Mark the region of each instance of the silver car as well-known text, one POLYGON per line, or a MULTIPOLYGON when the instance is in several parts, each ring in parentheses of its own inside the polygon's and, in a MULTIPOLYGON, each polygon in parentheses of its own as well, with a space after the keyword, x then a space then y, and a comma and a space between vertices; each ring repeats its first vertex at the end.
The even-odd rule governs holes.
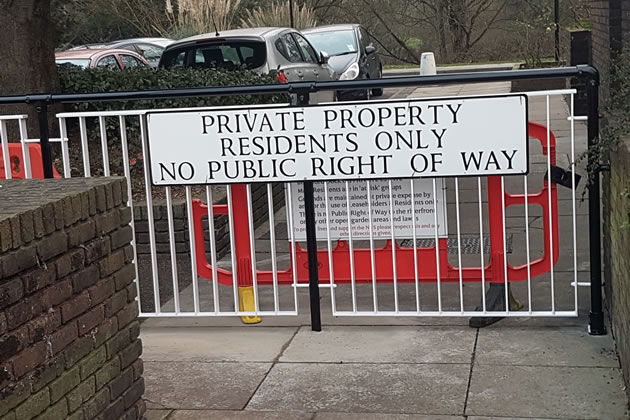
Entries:
POLYGON ((165 38, 134 38, 132 39, 127 39, 98 44, 90 44, 80 45, 70 49, 71 50, 86 49, 101 49, 106 48, 125 49, 133 51, 143 56, 154 69, 158 65, 160 58, 165 47, 174 42, 173 40, 165 38))
MULTIPOLYGON (((173 68, 181 67, 186 68, 215 68, 231 70, 238 69, 247 69, 262 73, 276 70, 280 72, 282 81, 292 82, 309 81, 327 81, 336 80, 339 76, 327 65, 328 57, 325 53, 317 54, 314 48, 300 32, 289 28, 249 28, 204 34, 180 40, 168 46, 163 53, 158 67, 173 68)), ((334 101, 334 91, 311 93, 311 103, 317 103, 334 101)))

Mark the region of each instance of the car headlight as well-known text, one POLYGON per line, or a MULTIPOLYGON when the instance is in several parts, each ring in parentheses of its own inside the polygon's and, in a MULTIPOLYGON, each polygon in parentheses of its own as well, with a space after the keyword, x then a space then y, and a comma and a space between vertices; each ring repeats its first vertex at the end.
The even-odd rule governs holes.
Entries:
POLYGON ((360 72, 358 63, 354 63, 343 72, 339 79, 340 80, 352 80, 356 79, 359 75, 360 72))

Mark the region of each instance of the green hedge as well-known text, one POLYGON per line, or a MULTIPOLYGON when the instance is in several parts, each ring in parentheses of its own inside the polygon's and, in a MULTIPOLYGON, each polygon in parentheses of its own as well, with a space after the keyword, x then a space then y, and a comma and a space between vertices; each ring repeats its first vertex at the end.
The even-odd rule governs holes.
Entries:
MULTIPOLYGON (((260 74, 245 70, 229 71, 206 69, 162 69, 138 68, 116 71, 105 69, 84 69, 71 65, 61 65, 59 69, 62 93, 89 93, 186 88, 277 84, 276 73, 260 74)), ((290 102, 290 96, 285 93, 275 95, 252 95, 178 98, 174 99, 114 101, 72 103, 66 105, 66 110, 83 112, 90 111, 109 111, 143 109, 196 107, 286 103, 290 102)), ((141 150, 139 118, 127 118, 126 123, 128 140, 131 154, 141 150)), ((120 139, 120 126, 117 117, 105 117, 105 122, 108 141, 110 148, 116 149, 120 139)), ((87 118, 88 142, 100 143, 100 136, 97 118, 87 118)), ((71 141, 77 141, 79 129, 78 120, 73 118, 66 123, 71 141)), ((95 152, 91 159, 97 162, 101 159, 99 154, 95 152)))
MULTIPOLYGON (((127 91, 165 89, 274 84, 278 83, 275 72, 268 74, 260 74, 250 71, 243 70, 233 71, 223 71, 211 69, 162 69, 138 68, 115 71, 104 69, 84 69, 70 65, 59 66, 62 93, 122 92, 127 91)), ((183 98, 162 100, 80 103, 70 105, 73 111, 81 111, 190 107, 285 103, 289 102, 289 95, 255 95, 183 98)))

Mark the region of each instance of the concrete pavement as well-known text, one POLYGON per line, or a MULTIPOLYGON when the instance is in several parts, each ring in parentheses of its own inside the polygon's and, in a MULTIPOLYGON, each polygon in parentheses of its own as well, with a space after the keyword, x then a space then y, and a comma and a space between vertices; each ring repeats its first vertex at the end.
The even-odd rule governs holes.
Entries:
POLYGON ((154 328, 143 330, 146 391, 149 419, 306 419, 399 418, 403 419, 440 418, 485 418, 616 419, 627 418, 625 392, 612 337, 590 337, 582 327, 508 327, 499 325, 479 330, 466 327, 422 326, 329 326, 317 334, 306 327, 273 327, 246 329, 242 327, 154 328))

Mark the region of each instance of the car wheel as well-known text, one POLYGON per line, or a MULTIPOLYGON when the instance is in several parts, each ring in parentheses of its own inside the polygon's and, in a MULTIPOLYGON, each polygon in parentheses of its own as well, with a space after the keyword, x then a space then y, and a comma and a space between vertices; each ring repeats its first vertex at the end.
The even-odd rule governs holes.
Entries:
MULTIPOLYGON (((379 97, 383 95, 383 88, 375 88, 377 89, 372 89, 372 96, 377 97, 379 97)), ((378 75, 378 79, 381 79, 382 77, 382 68, 380 68, 379 71, 378 75)))

